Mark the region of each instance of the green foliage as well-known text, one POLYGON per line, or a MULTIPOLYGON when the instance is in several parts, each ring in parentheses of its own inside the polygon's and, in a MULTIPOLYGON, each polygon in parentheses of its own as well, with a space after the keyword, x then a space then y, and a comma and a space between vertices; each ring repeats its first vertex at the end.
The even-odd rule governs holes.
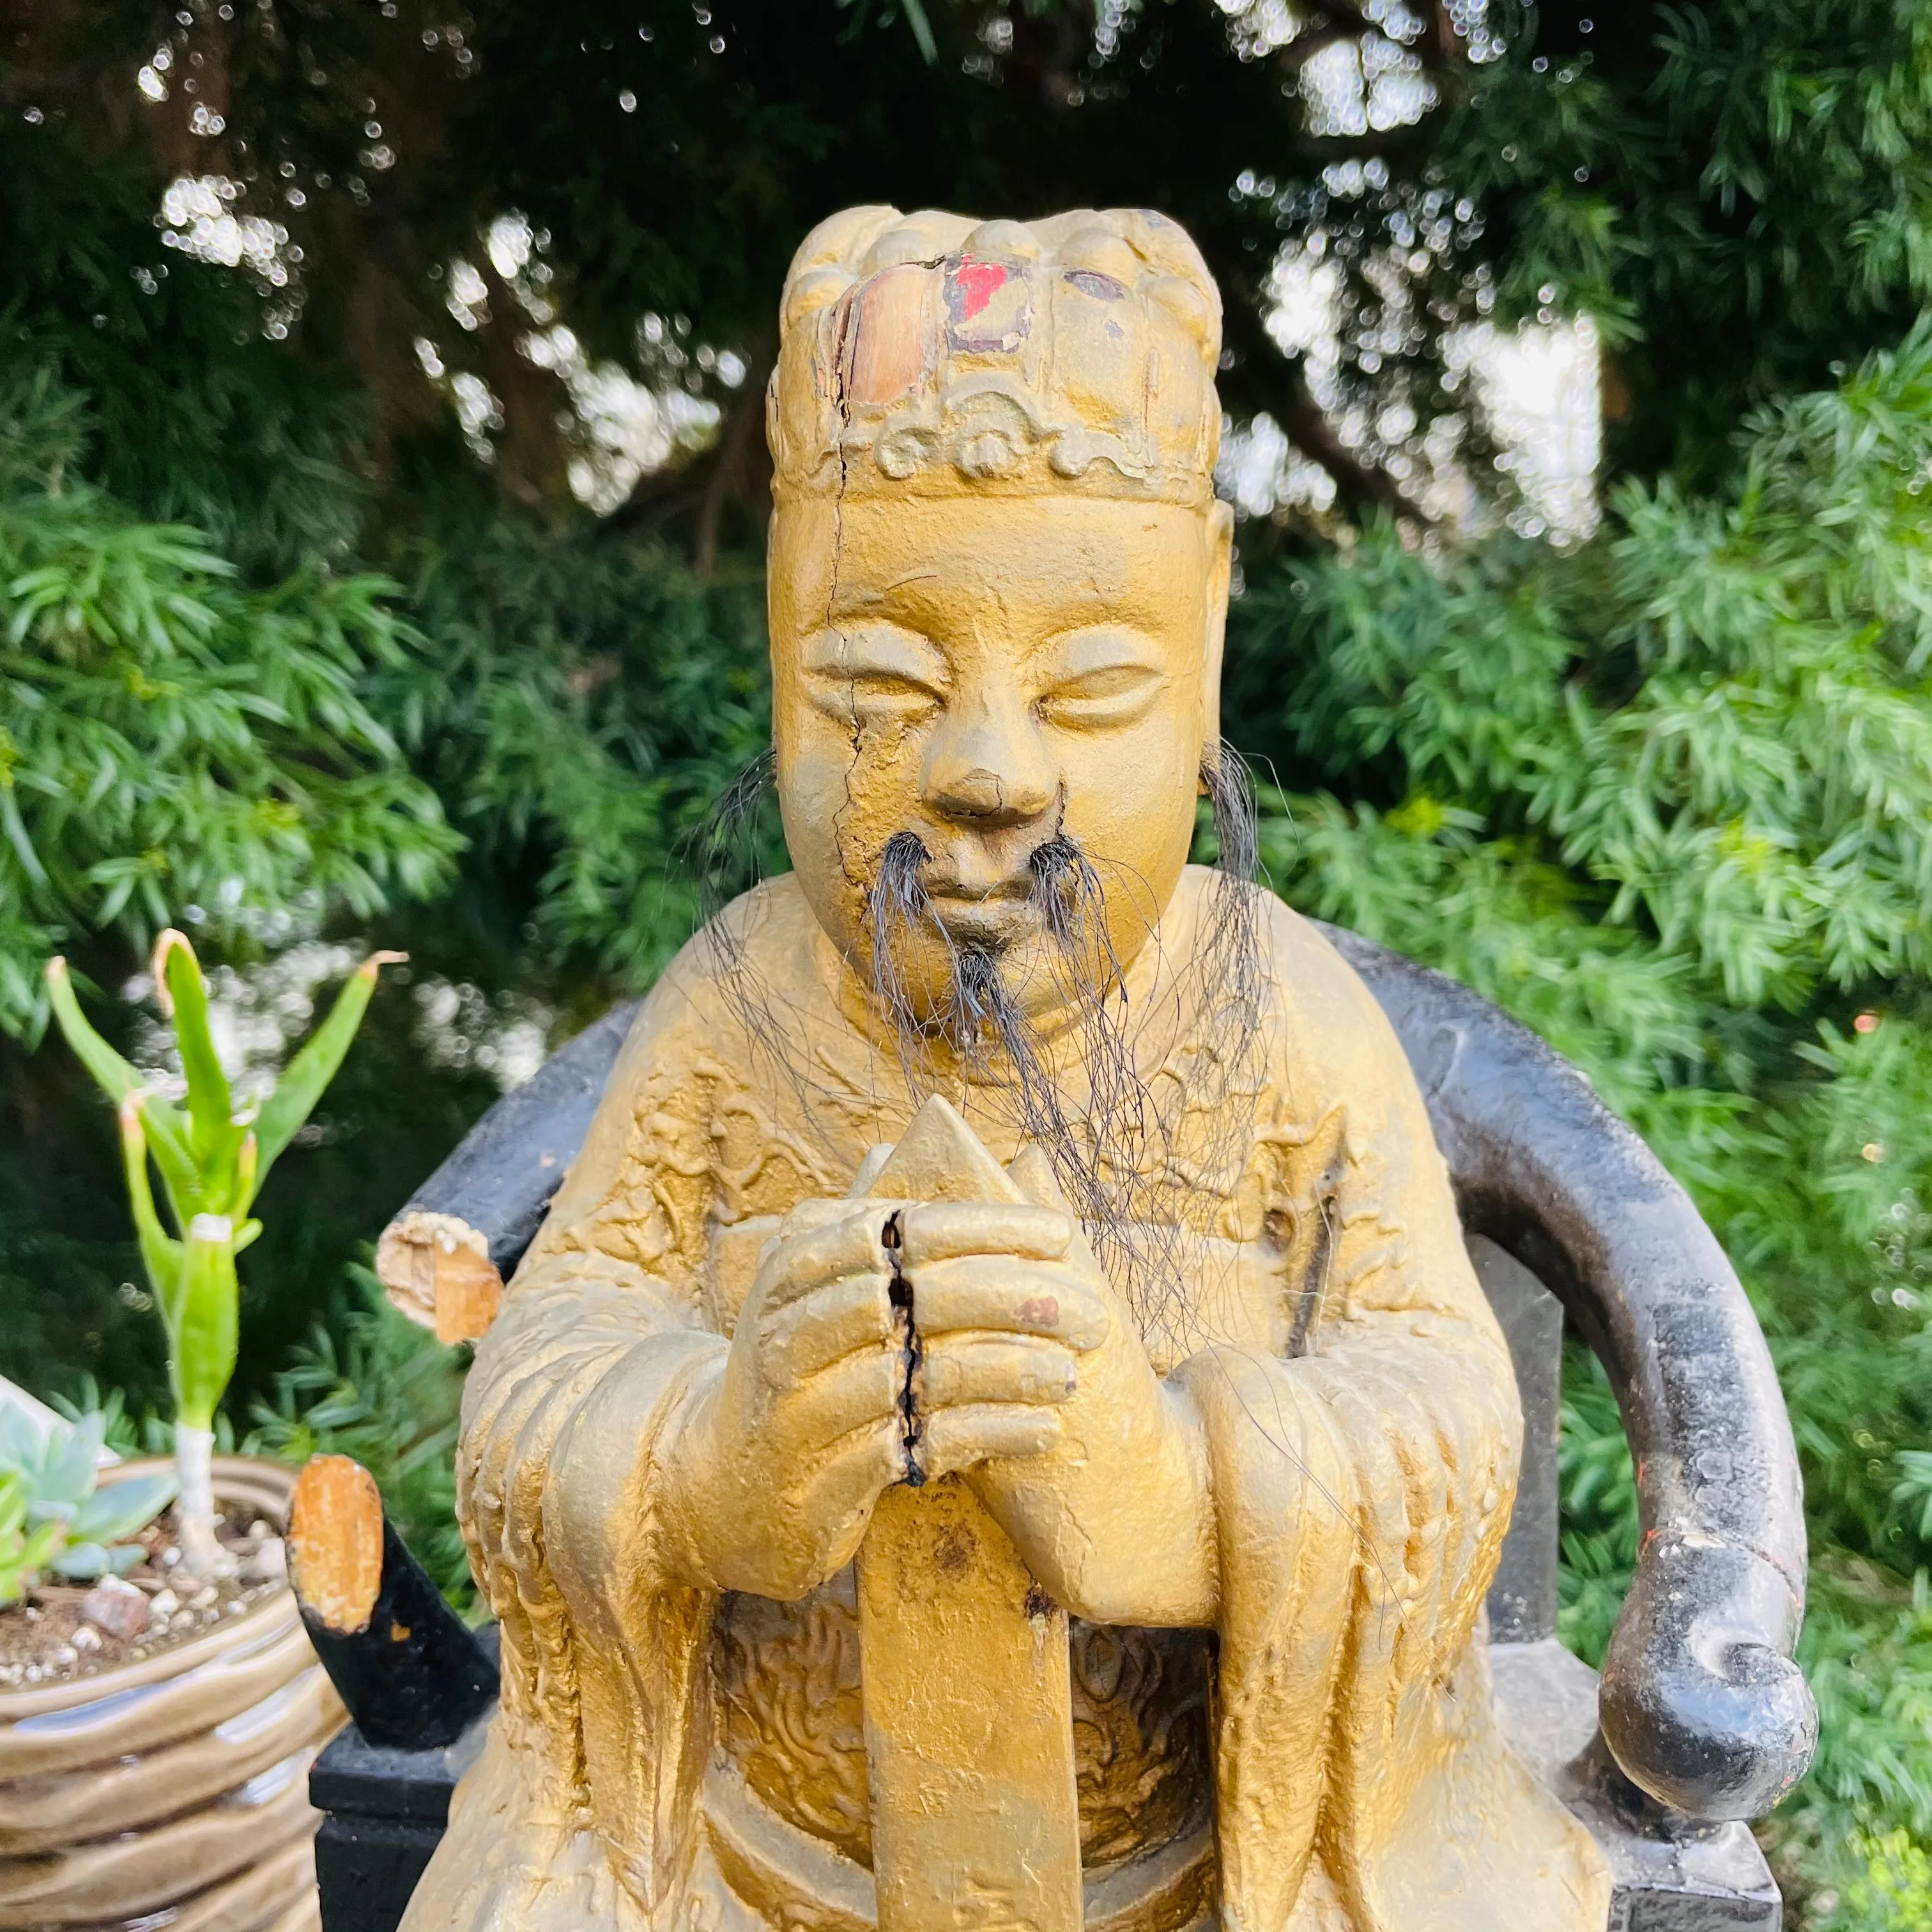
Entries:
POLYGON ((453 1457, 466 1348, 446 1349, 390 1306, 373 1274, 358 1267, 358 1306, 340 1324, 344 1339, 320 1326, 276 1379, 275 1400, 255 1406, 247 1448, 298 1466, 317 1453, 345 1454, 368 1468, 377 1482, 388 1519, 446 1594, 460 1610, 473 1607, 473 1587, 454 1514, 453 1457))
POLYGON ((80 400, 40 368, 0 364, 0 1028, 33 1036, 46 1017, 38 968, 46 955, 82 933, 113 931, 139 948, 175 916, 199 917, 214 935, 262 934, 338 908, 367 916, 395 896, 422 896, 447 884, 457 839, 360 691, 372 670, 406 664, 415 640, 383 602, 396 586, 369 574, 338 576, 314 563, 265 588, 249 588, 194 530, 143 521, 83 479, 86 440, 80 400))
MULTIPOLYGON (((1932 874, 1932 323, 1920 323, 1895 352, 1876 353, 1840 388, 1790 400, 1754 419, 1722 497, 1690 497, 1668 479, 1619 491, 1613 535, 1578 556, 1502 548, 1440 573, 1406 550, 1387 525, 1368 532, 1358 554, 1293 564, 1247 599, 1246 653, 1250 664, 1288 665, 1281 715, 1300 766, 1312 777, 1384 771, 1406 788, 1406 812, 1388 826, 1395 840, 1432 842, 1456 872, 1482 847, 1518 898, 1510 924, 1570 892, 1610 936, 1577 943, 1618 947, 1622 932, 1654 934, 1654 952, 1684 976, 1630 1043, 1655 1076, 1684 1043, 1665 1016, 1690 1024, 1692 1002, 1799 1010, 1822 988, 1924 971, 1928 943, 1919 908, 1932 874)), ((1373 866, 1319 889, 1378 920, 1373 866)), ((1432 890, 1420 857, 1402 866, 1390 896, 1432 890)))
POLYGON ((704 584, 658 541, 544 533, 507 517, 472 535, 423 543, 412 572, 412 604, 441 649, 397 668, 380 686, 382 702, 484 861, 532 875, 532 913, 554 954, 586 953, 623 983, 645 987, 693 927, 697 904, 682 848, 718 794, 769 740, 761 574, 742 569, 704 584))
POLYGON ((236 1361, 240 1295, 235 1258, 262 1232, 249 1212, 262 1184, 339 1068, 373 994, 380 966, 400 956, 374 953, 351 976, 326 1018, 258 1103, 238 1112, 211 1034, 206 983, 191 944, 170 928, 157 941, 154 975, 172 1018, 187 1088, 184 1110, 146 1092, 139 1072, 96 1033, 79 1008, 63 958, 50 962, 46 974, 53 1008, 67 1041, 118 1110, 126 1182, 142 1258, 166 1332, 177 1424, 209 1430, 236 1361), (150 1156, 160 1174, 176 1232, 170 1234, 158 1214, 148 1172, 150 1156))
POLYGON ((1902 1829, 1876 1835, 1860 1833, 1853 1843, 1864 1862, 1864 1870, 1846 1885, 1837 1912, 1828 1921, 1867 1932, 1922 1932, 1932 1924, 1932 1858, 1902 1829))
MULTIPOLYGON (((15 1499, 12 1504, 0 1500, 0 1552, 6 1549, 9 1508, 20 1508, 11 1572, 16 1586, 35 1571, 49 1571, 67 1581, 89 1581, 134 1568, 145 1552, 130 1540, 174 1500, 178 1486, 172 1475, 129 1476, 100 1484, 99 1460, 110 1419, 100 1413, 86 1414, 42 1438, 18 1409, 0 1408, 0 1482, 15 1499)), ((0 1604, 8 1600, 7 1558, 0 1554, 0 1604)))
POLYGON ((1633 1466, 1615 1400, 1601 1364, 1588 1349, 1573 1341, 1566 1346, 1559 1457, 1562 1518, 1558 1634, 1567 1646, 1592 1666, 1600 1668, 1622 1601, 1635 1568, 1640 1532, 1633 1466))
POLYGON ((1901 336, 1932 292, 1932 8, 1880 0, 1692 0, 1622 11, 1560 3, 1512 10, 1513 51, 1460 93, 1430 158, 1485 208, 1506 304, 1520 314, 1556 302, 1597 316, 1618 346, 1623 419, 1612 426, 1621 455, 1646 468, 1674 460, 1708 478, 1725 466, 1730 432, 1741 411, 1773 395, 1820 386, 1831 368, 1901 336))

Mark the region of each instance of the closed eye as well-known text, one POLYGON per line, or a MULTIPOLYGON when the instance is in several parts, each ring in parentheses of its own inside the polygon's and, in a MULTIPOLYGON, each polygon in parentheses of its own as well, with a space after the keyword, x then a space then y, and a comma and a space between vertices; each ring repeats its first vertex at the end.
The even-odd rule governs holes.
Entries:
POLYGON ((896 717, 912 718, 944 706, 944 694, 922 681, 902 675, 877 670, 860 673, 844 680, 830 678, 818 680, 837 692, 839 702, 862 717, 896 717))
POLYGON ((895 626, 867 626, 820 632, 807 641, 802 654, 806 687, 814 706, 847 724, 874 720, 914 722, 945 705, 947 681, 945 661, 927 639, 895 626))
POLYGON ((1046 722, 1074 729, 1116 727, 1135 722, 1150 710, 1168 685, 1165 675, 1150 666, 1133 662, 1100 665, 1061 680, 1042 694, 1036 702, 1039 713, 1046 722))

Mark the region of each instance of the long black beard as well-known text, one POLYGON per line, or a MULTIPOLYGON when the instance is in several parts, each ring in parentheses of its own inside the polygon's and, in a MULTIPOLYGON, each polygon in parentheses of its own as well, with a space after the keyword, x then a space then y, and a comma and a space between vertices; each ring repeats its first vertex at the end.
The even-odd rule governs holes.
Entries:
MULTIPOLYGON (((942 1090, 1042 1150, 1103 1268, 1134 1312, 1144 1335, 1185 1346, 1200 1339, 1194 1263, 1216 1205, 1232 1190, 1247 1155, 1258 1089, 1263 991, 1254 872, 1257 847, 1252 793, 1239 758, 1222 748, 1203 763, 1201 781, 1213 812, 1220 876, 1204 897, 1202 926, 1188 958, 1167 962, 1171 997, 1188 1009, 1192 1054, 1185 1067, 1142 1066, 1148 1016, 1136 1012, 1110 936, 1100 868, 1064 831, 1042 843, 1029 859, 1032 942, 1006 950, 953 940, 934 912, 922 878, 931 855, 914 832, 896 833, 880 853, 867 902, 869 957, 862 963, 911 1106, 942 1090), (915 951, 944 964, 938 992, 916 1000, 907 973, 915 951), (1048 976, 1048 998, 1023 1002, 1020 990, 1036 973, 1048 976), (1030 1015, 1030 1005, 1056 1016, 1051 1041, 1030 1015)), ((701 892, 726 993, 752 1042, 798 1089, 811 1118, 810 1077, 780 1004, 760 986, 742 944, 716 916, 743 874, 731 870, 771 781, 769 754, 735 780, 694 842, 701 892)))

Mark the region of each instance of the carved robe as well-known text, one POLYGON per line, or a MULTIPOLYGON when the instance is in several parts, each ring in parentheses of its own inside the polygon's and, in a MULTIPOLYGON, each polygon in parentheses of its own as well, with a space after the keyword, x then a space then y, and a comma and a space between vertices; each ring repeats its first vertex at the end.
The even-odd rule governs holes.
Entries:
MULTIPOLYGON (((1148 1345, 1158 1369, 1185 1379, 1205 1420, 1221 1574, 1221 1623, 1214 1633, 1073 1628, 1085 1920, 1090 1932, 1177 1932, 1220 1922, 1241 1932, 1596 1932, 1607 1916, 1608 1875, 1586 1835, 1504 1748, 1492 1720, 1479 1617, 1514 1497, 1522 1424, 1508 1354, 1466 1258, 1444 1168, 1401 1047, 1368 992, 1318 933, 1270 898, 1261 917, 1265 1001, 1255 1091, 1232 1096, 1253 1125, 1225 1172, 1195 1175, 1196 1304, 1148 1345)), ((892 1049, 873 1040, 840 963, 788 878, 732 908, 740 994, 702 938, 670 969, 639 1015, 584 1148, 478 1353, 465 1400, 458 1484, 473 1566, 502 1628, 503 1708, 405 1922, 405 1932, 748 1932, 758 1927, 865 1932, 873 1918, 850 1573, 794 1606, 694 1590, 667 1571, 654 1537, 653 1444, 688 1399, 694 1371, 722 1352, 773 1218, 807 1197, 843 1195, 868 1147, 896 1137, 910 1111, 892 1049)), ((1192 868, 1129 983, 1137 1001, 1176 1014, 1149 1084, 1181 1113, 1217 1085, 1198 1076, 1220 1047, 1186 1011, 1187 961, 1212 884, 1192 868)))

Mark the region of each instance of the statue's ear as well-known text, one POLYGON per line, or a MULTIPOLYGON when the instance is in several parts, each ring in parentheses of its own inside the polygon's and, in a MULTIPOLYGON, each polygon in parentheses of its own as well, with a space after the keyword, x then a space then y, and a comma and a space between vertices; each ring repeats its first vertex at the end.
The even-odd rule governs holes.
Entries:
POLYGON ((1216 499, 1209 513, 1207 538, 1209 547, 1202 694, 1204 753, 1218 745, 1220 736, 1220 691, 1232 565, 1232 506, 1216 499))

